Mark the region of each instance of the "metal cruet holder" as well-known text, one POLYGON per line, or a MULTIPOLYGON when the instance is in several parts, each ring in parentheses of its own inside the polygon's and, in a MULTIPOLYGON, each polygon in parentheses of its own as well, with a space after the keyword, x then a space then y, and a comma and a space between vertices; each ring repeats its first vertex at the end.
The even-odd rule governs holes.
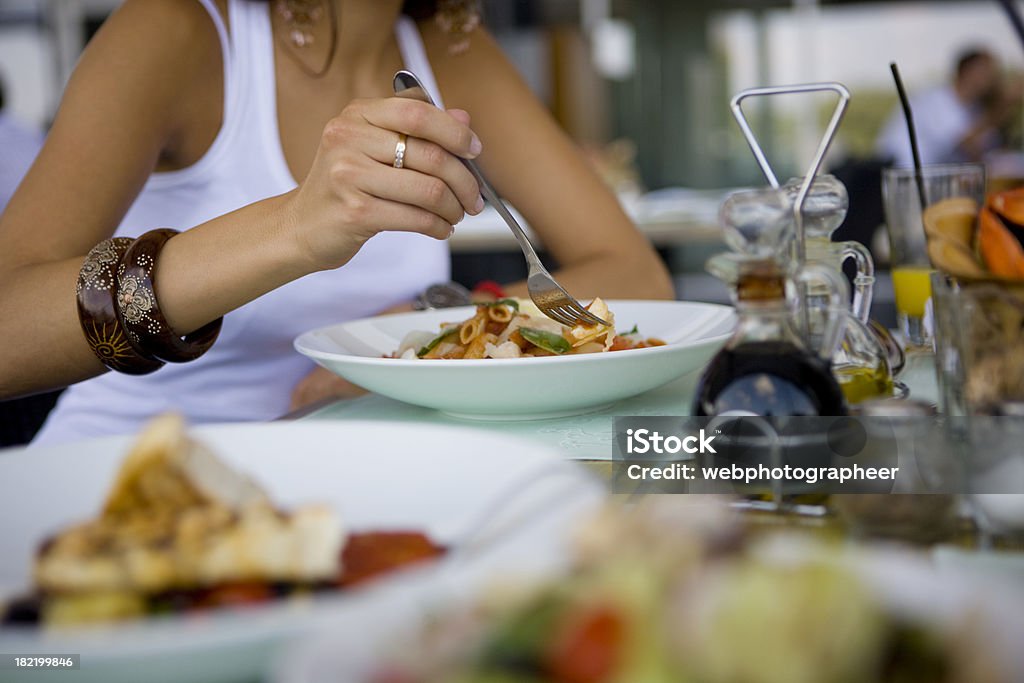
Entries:
MULTIPOLYGON (((826 82, 797 85, 764 87, 743 90, 732 99, 730 106, 733 114, 768 183, 775 189, 779 189, 781 185, 742 110, 743 101, 750 98, 818 92, 835 92, 839 98, 835 109, 809 168, 805 174, 793 207, 793 214, 795 230, 794 251, 795 269, 803 268, 806 260, 806 247, 803 220, 803 207, 814 180, 820 169, 846 111, 851 96, 847 88, 838 82, 826 82)), ((810 327, 805 284, 800 286, 798 325, 806 340, 810 341, 810 327)))

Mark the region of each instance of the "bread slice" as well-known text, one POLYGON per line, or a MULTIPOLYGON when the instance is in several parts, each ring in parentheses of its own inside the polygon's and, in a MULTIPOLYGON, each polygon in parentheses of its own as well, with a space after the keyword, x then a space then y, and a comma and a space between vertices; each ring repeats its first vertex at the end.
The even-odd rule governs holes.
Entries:
POLYGON ((322 506, 307 506, 288 513, 274 508, 265 492, 253 480, 226 465, 204 446, 187 436, 180 416, 164 416, 154 421, 141 436, 124 461, 99 518, 68 528, 40 547, 35 564, 35 581, 44 594, 116 593, 130 591, 146 594, 204 587, 235 581, 258 581, 309 583, 334 579, 340 571, 340 553, 345 535, 334 511, 322 506))
POLYGON ((956 197, 938 201, 924 210, 922 217, 924 229, 929 238, 943 238, 964 246, 970 246, 978 218, 979 207, 976 201, 967 197, 956 197))
POLYGON ((88 593, 130 591, 149 594, 206 587, 237 581, 308 583, 333 580, 339 574, 343 532, 334 512, 321 506, 306 506, 288 515, 261 503, 237 512, 213 504, 191 507, 175 515, 136 515, 117 518, 102 518, 70 528, 45 545, 36 558, 35 583, 45 593, 88 593))
POLYGON ((177 414, 168 414, 157 418, 145 428, 123 463, 103 508, 104 517, 138 513, 158 513, 178 510, 196 505, 213 504, 236 510, 254 504, 270 504, 267 495, 252 479, 230 468, 201 443, 188 437, 183 419, 177 414))

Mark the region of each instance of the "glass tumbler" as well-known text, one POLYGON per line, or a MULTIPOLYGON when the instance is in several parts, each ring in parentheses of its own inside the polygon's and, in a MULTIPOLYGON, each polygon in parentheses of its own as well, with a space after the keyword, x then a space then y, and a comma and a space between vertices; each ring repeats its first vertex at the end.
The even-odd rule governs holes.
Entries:
MULTIPOLYGON (((890 168, 883 171, 882 184, 886 224, 890 246, 890 260, 898 323, 909 349, 932 349, 934 339, 925 324, 926 312, 931 295, 930 277, 932 270, 927 253, 922 216, 923 210, 915 171, 911 168, 890 168)), ((954 197, 968 197, 983 203, 985 192, 985 172, 983 164, 942 164, 922 167, 921 182, 927 204, 954 197)))

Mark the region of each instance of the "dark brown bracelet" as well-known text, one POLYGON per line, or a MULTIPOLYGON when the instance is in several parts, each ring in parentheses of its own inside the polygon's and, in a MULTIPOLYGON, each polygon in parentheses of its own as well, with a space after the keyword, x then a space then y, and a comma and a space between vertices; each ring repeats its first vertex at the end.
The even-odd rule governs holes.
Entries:
POLYGON ((220 331, 223 318, 219 318, 183 337, 172 330, 160 310, 154 284, 157 258, 165 243, 179 231, 169 229, 157 229, 145 233, 136 239, 121 258, 118 273, 117 309, 119 318, 129 337, 137 347, 146 353, 166 362, 188 362, 199 357, 212 347, 220 331))
POLYGON ((120 260, 134 240, 127 238, 111 238, 100 243, 89 252, 80 271, 76 287, 77 306, 80 323, 85 337, 92 351, 107 368, 118 372, 135 375, 150 374, 165 364, 140 352, 132 343, 117 316, 115 300, 117 287, 116 273, 120 260))

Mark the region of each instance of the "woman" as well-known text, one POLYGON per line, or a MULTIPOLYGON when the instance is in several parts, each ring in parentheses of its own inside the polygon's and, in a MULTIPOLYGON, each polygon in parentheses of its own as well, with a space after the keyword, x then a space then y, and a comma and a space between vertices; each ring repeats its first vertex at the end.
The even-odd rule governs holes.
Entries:
MULTIPOLYGON (((163 244, 152 285, 167 326, 177 332, 201 330, 226 313, 217 343, 197 361, 172 364, 144 377, 111 372, 67 390, 38 440, 55 441, 102 433, 128 432, 156 412, 175 408, 195 420, 269 419, 287 409, 291 390, 314 366, 290 349, 293 336, 315 326, 368 315, 411 301, 425 286, 448 277, 447 239, 464 215, 482 211, 479 189, 458 158, 477 158, 500 192, 522 212, 563 268, 556 277, 578 297, 667 297, 672 293, 664 267, 482 29, 453 35, 431 18, 434 3, 410 3, 405 9, 424 18, 418 26, 404 14, 402 0, 126 0, 90 42, 67 88, 45 147, 0 221, 0 330, 7 334, 0 356, 0 398, 82 382, 106 370, 83 335, 74 294, 86 254, 112 235, 135 237, 164 226, 182 230, 163 244), (449 110, 391 96, 392 75, 402 67, 417 72, 449 110), (404 166, 397 162, 404 141, 404 166)), ((124 292, 116 291, 122 315, 144 291, 124 292)), ((509 285, 510 294, 524 295, 525 285, 509 285)))

